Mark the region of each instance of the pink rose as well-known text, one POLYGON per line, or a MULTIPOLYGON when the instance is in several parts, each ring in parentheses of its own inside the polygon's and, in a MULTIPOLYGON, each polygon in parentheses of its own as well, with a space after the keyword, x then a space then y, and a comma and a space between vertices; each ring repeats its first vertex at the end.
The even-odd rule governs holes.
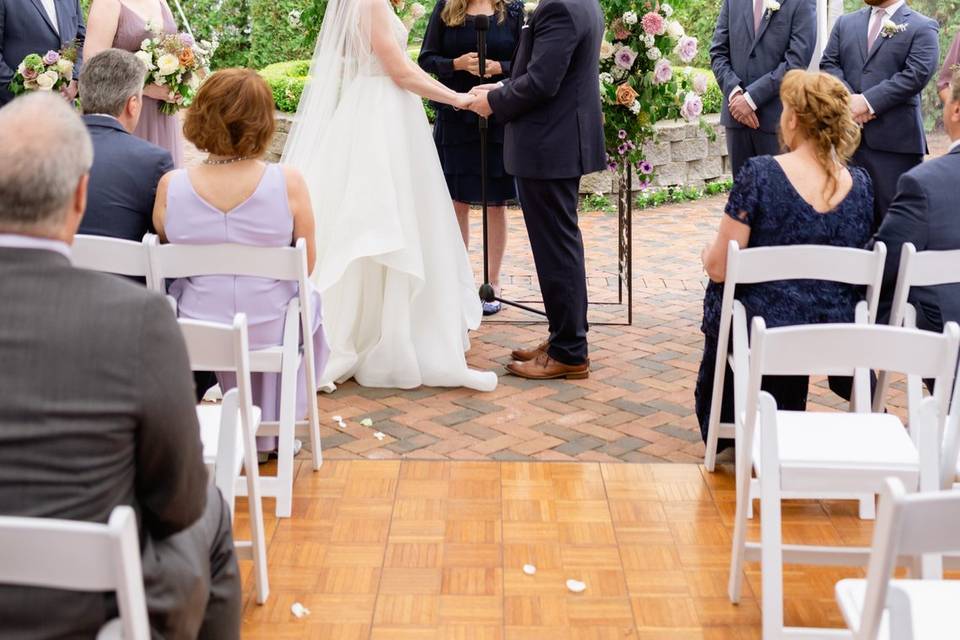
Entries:
POLYGON ((708 88, 708 79, 705 74, 699 73, 694 76, 693 85, 694 91, 698 94, 702 96, 707 92, 708 88))
POLYGON ((626 70, 630 70, 632 67, 638 55, 628 47, 623 47, 614 55, 615 64, 620 67, 626 70))
POLYGON ((649 12, 643 16, 641 23, 645 33, 649 35, 659 36, 665 34, 666 24, 664 19, 659 13, 653 12, 649 12))
POLYGON ((34 69, 30 67, 26 67, 22 73, 24 80, 30 81, 35 80, 38 76, 38 72, 34 69))
POLYGON ((673 72, 672 67, 668 59, 664 58, 658 60, 654 67, 653 73, 654 77, 654 84, 664 84, 668 82, 672 79, 673 72))
POLYGON ((688 92, 685 97, 684 102, 680 110, 681 116, 689 122, 696 120, 702 115, 703 109, 702 99, 696 93, 688 92))
POLYGON ((51 50, 46 53, 43 58, 43 63, 48 66, 55 64, 60 60, 60 54, 56 51, 51 50))
POLYGON ((688 64, 696 57, 698 50, 698 42, 695 37, 687 36, 683 36, 679 41, 676 47, 676 52, 681 61, 688 64))

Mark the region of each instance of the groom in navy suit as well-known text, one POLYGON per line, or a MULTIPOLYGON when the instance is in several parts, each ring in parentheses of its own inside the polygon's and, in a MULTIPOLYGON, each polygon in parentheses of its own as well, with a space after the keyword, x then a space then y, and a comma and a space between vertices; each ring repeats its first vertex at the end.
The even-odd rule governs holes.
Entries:
POLYGON ((711 65, 724 97, 720 123, 725 127, 732 172, 735 177, 748 158, 760 155, 777 155, 780 151, 778 131, 782 105, 779 94, 781 81, 789 70, 807 68, 812 58, 816 43, 816 0, 780 0, 779 4, 761 0, 724 0, 711 47, 711 65))
POLYGON ((928 150, 921 111, 921 93, 936 72, 939 61, 938 26, 935 21, 911 9, 904 0, 864 0, 869 6, 857 12, 841 16, 834 27, 820 65, 822 70, 840 78, 854 95, 851 104, 852 115, 863 126, 862 141, 852 161, 867 170, 872 178, 875 197, 875 228, 879 227, 895 195, 898 182, 902 175, 921 163, 928 150))
MULTIPOLYGON (((51 50, 60 50, 64 45, 75 42, 81 51, 85 36, 85 26, 79 0, 0 0, 0 107, 12 100, 13 96, 9 91, 9 85, 13 79, 18 66, 27 55, 36 53, 42 55, 51 50)), ((79 76, 80 66, 79 61, 74 70, 74 80, 67 91, 68 97, 76 98, 76 80, 79 76)))
POLYGON ((506 124, 504 154, 506 172, 517 177, 518 192, 535 261, 550 330, 549 339, 535 349, 515 351, 509 372, 528 379, 585 378, 589 375, 587 336, 587 294, 583 245, 577 214, 581 176, 607 168, 598 75, 600 50, 605 28, 604 15, 597 0, 542 0, 521 32, 510 81, 478 88, 473 110, 483 117, 492 114, 506 124))

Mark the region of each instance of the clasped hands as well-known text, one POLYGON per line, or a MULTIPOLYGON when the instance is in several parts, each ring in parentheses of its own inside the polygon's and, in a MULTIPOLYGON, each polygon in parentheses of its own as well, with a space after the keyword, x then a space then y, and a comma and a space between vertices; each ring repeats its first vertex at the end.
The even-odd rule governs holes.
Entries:
POLYGON ((489 92, 498 86, 494 84, 485 84, 473 88, 469 94, 459 94, 455 106, 459 109, 469 110, 474 112, 481 117, 489 117, 492 113, 488 98, 489 92))
POLYGON ((856 94, 851 97, 850 104, 851 114, 856 123, 862 126, 867 123, 875 119, 876 115, 872 113, 869 104, 862 94, 856 94))

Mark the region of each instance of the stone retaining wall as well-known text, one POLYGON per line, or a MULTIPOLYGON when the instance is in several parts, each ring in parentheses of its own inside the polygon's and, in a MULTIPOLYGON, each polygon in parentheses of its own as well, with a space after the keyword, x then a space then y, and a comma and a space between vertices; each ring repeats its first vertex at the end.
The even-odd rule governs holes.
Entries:
MULTIPOLYGON (((719 126, 719 115, 706 115, 707 122, 714 126, 717 136, 712 142, 698 125, 679 121, 660 122, 656 125, 657 137, 647 146, 646 157, 655 167, 655 186, 701 186, 708 182, 730 177, 730 169, 728 160, 724 129, 719 126)), ((278 113, 276 134, 267 155, 268 160, 278 161, 293 121, 293 115, 278 113)), ((604 172, 585 176, 580 189, 584 193, 610 193, 616 190, 615 180, 611 173, 604 172)), ((639 187, 640 180, 637 176, 634 183, 639 187)))

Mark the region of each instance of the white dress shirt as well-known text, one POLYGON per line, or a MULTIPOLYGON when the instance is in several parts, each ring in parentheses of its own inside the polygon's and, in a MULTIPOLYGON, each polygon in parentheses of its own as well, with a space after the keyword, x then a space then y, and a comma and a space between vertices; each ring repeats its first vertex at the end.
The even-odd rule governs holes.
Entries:
POLYGON ((960 139, 958 139, 953 141, 948 150, 948 153, 952 152, 957 149, 960 148, 960 139))
MULTIPOLYGON (((885 14, 882 19, 891 19, 895 14, 906 2, 906 0, 901 0, 886 8, 874 7, 871 13, 871 17, 868 22, 867 33, 869 38, 870 28, 876 18, 877 14, 885 14)), ((878 37, 883 37, 882 30, 881 33, 878 37)))
POLYGON ((55 252, 61 254, 69 259, 71 255, 70 248, 67 244, 59 240, 15 234, 0 234, 0 247, 5 248, 28 249, 46 250, 55 252))
POLYGON ((59 36, 59 29, 56 6, 54 0, 41 0, 43 6, 49 19, 55 30, 59 36))

